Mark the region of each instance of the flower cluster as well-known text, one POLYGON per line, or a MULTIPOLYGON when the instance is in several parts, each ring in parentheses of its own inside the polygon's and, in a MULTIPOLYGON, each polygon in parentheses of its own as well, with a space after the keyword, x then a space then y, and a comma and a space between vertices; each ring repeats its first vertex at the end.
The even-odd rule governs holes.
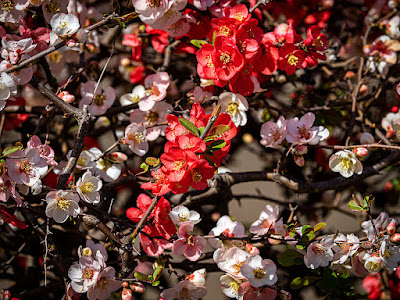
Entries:
POLYGON ((264 33, 258 25, 257 19, 251 17, 246 6, 242 5, 224 8, 224 16, 211 20, 211 29, 208 34, 209 42, 201 43, 201 49, 197 51, 196 56, 198 62, 197 71, 201 78, 215 81, 215 85, 223 87, 229 83, 230 90, 246 96, 252 94, 255 88, 258 74, 270 75, 279 69, 291 76, 296 69, 316 66, 319 59, 325 60, 325 55, 320 52, 327 48, 327 39, 317 26, 311 26, 307 31, 307 38, 303 41, 295 31, 292 24, 281 24, 275 28, 273 32, 264 33))
POLYGON ((207 180, 213 176, 216 169, 221 165, 221 161, 229 151, 231 139, 236 135, 237 131, 236 127, 232 121, 230 115, 223 113, 218 116, 206 115, 204 110, 199 103, 195 103, 190 112, 190 116, 189 120, 173 115, 167 115, 168 127, 165 131, 166 137, 168 141, 165 145, 164 152, 159 159, 163 165, 151 173, 156 182, 145 183, 140 186, 144 189, 151 190, 154 195, 163 195, 170 191, 176 194, 187 192, 190 186, 196 189, 201 190, 207 188, 207 180), (210 118, 216 119, 212 126, 206 133, 203 139, 200 138, 210 121, 210 118))

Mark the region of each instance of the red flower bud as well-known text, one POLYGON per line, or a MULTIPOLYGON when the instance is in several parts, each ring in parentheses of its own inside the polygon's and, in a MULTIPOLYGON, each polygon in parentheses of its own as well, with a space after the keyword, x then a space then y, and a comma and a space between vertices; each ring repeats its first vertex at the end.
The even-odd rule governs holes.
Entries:
POLYGON ((393 221, 389 223, 386 229, 388 234, 391 235, 393 235, 396 231, 396 222, 393 221))
POLYGON ((121 299, 124 300, 132 300, 132 290, 125 288, 124 288, 121 295, 121 299))
POLYGON ((393 113, 397 113, 399 111, 399 107, 397 106, 393 106, 391 110, 393 113))
POLYGON ((393 188, 393 183, 389 181, 385 183, 384 190, 386 192, 390 192, 393 188))
POLYGON ((133 292, 138 293, 144 293, 145 290, 144 285, 139 282, 135 282, 135 283, 130 284, 130 288, 131 288, 133 292))
POLYGON ((358 156, 361 157, 366 157, 364 156, 368 155, 368 150, 366 148, 361 147, 353 149, 353 153, 358 156))
POLYGON ((392 235, 390 239, 391 242, 398 244, 400 244, 400 233, 396 233, 392 235))

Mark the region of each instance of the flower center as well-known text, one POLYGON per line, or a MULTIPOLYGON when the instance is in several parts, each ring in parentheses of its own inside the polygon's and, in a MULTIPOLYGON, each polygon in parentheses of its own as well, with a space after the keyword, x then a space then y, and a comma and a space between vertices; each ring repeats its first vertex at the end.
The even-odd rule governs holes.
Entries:
POLYGON ((58 197, 57 200, 57 207, 62 210, 64 210, 64 211, 68 209, 70 205, 70 202, 64 198, 62 197, 58 197))
POLYGON ((179 220, 179 221, 183 222, 188 220, 189 214, 190 213, 185 212, 181 212, 178 214, 179 220))
POLYGON ((300 126, 302 127, 298 127, 298 131, 302 139, 303 138, 308 139, 310 138, 310 134, 308 130, 305 126, 305 125, 300 126))
POLYGON ((86 268, 84 270, 83 268, 82 274, 82 278, 85 279, 91 279, 93 277, 94 273, 94 271, 90 269, 86 268))
POLYGON ((149 89, 147 91, 148 93, 153 96, 157 97, 162 93, 158 90, 160 89, 156 86, 154 85, 149 89))
POLYGON ((347 171, 351 168, 352 164, 352 162, 349 158, 345 157, 344 157, 340 159, 342 160, 341 161, 340 164, 339 164, 341 168, 347 171))
POLYGON ((316 244, 312 247, 312 251, 317 255, 323 255, 325 253, 325 249, 322 244, 318 243, 316 244))
POLYGON ((239 20, 237 21, 242 22, 243 18, 244 18, 242 14, 243 13, 238 12, 234 14, 234 19, 239 20))
POLYGON ((276 128, 277 129, 272 129, 271 127, 270 132, 270 133, 273 137, 275 142, 279 140, 281 136, 281 135, 278 129, 276 128))
POLYGON ((207 66, 210 67, 214 67, 214 64, 213 64, 211 55, 208 55, 206 58, 207 66))
POLYGON ((264 269, 262 268, 258 268, 254 270, 254 274, 255 278, 261 279, 265 277, 266 273, 264 269))
POLYGON ((59 51, 54 51, 53 53, 49 54, 49 57, 52 62, 58 63, 62 60, 63 56, 59 51))
POLYGON ((158 113, 151 111, 149 111, 146 116, 145 119, 146 122, 150 125, 152 125, 156 123, 159 117, 158 113))
POLYGON ((105 278, 101 278, 101 279, 97 281, 96 286, 97 287, 103 290, 106 290, 109 284, 108 280, 105 278))
POLYGON ((193 171, 192 172, 192 180, 196 183, 197 183, 201 182, 202 178, 203 178, 201 174, 199 172, 193 171))
POLYGON ((186 162, 184 161, 176 161, 174 162, 174 166, 173 168, 175 171, 180 170, 186 167, 186 162))
POLYGON ((240 285, 239 284, 239 283, 233 280, 234 281, 231 281, 228 285, 230 289, 236 292, 238 291, 240 285))
POLYGON ((219 33, 222 35, 226 36, 230 36, 231 34, 230 29, 226 26, 224 25, 220 27, 219 33))
POLYGON ((135 94, 134 95, 130 97, 130 100, 134 103, 135 103, 139 102, 140 98, 139 95, 135 94))
POLYGON ((86 163, 86 161, 87 159, 81 156, 79 156, 77 163, 79 166, 84 167, 85 167, 86 163))
POLYGON ((92 255, 92 251, 89 247, 85 247, 87 248, 82 249, 82 255, 86 256, 90 256, 92 255))
POLYGON ((103 94, 99 94, 95 96, 94 99, 94 104, 98 106, 102 106, 104 103, 105 98, 103 94))
POLYGON ((297 65, 299 59, 298 58, 298 57, 293 54, 290 54, 287 60, 288 63, 293 66, 297 65))
POLYGON ((63 21, 61 22, 60 23, 60 27, 62 28, 66 28, 67 26, 67 22, 63 21))
POLYGON ((59 9, 57 1, 50 1, 45 5, 45 9, 50 13, 54 13, 60 11, 60 7, 59 9))
POLYGON ((220 62, 221 60, 224 64, 228 64, 229 63, 231 58, 229 54, 227 53, 222 53, 220 56, 220 62))
POLYGON ((84 192, 84 194, 92 192, 94 189, 94 184, 90 182, 87 182, 83 184, 80 188, 83 194, 84 192))
POLYGON ((139 132, 133 132, 128 134, 128 139, 132 141, 136 144, 137 143, 139 144, 144 143, 145 139, 143 134, 139 132))
POLYGON ((160 5, 160 0, 147 0, 146 2, 150 8, 152 8, 159 7, 160 5))
POLYGON ((233 102, 229 104, 226 110, 227 113, 232 116, 236 116, 238 112, 238 107, 239 105, 237 103, 233 103, 233 102))
POLYGON ((195 245, 197 241, 194 239, 192 235, 189 235, 187 238, 187 243, 192 246, 193 246, 195 245))
POLYGON ((14 5, 13 5, 12 1, 8 0, 5 0, 1 1, 1 9, 5 11, 9 12, 13 9, 14 5))
POLYGON ((190 291, 186 288, 182 288, 182 289, 179 293, 179 299, 184 300, 191 300, 192 298, 190 294, 190 291))
POLYGON ((29 161, 28 159, 24 159, 26 160, 22 160, 20 163, 19 169, 21 173, 29 174, 32 170, 32 166, 29 161))

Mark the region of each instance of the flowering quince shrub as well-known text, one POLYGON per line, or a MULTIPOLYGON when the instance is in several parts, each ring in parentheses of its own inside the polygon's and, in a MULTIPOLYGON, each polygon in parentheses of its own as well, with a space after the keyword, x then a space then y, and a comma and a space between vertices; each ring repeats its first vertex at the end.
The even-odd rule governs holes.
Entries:
POLYGON ((0 288, 0 299, 153 299, 176 300, 201 299, 305 299, 304 289, 313 289, 314 294, 327 299, 400 299, 399 163, 400 159, 400 77, 397 62, 400 49, 400 1, 232 0, 121 0, 116 1, 4 0, 0 2, 0 288))

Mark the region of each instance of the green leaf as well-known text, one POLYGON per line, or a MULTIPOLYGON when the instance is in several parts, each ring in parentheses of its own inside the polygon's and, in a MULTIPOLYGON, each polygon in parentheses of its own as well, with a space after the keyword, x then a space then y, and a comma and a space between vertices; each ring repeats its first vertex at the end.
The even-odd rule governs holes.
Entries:
POLYGON ((290 284, 290 288, 294 290, 295 290, 299 289, 303 287, 303 279, 300 277, 296 277, 290 284))
POLYGON ((304 225, 302 228, 302 234, 304 234, 308 232, 312 229, 312 226, 308 225, 304 225))
POLYGON ((224 133, 230 130, 231 128, 227 125, 221 125, 223 124, 215 126, 208 132, 207 137, 214 138, 212 139, 217 138, 224 133))
POLYGON ((192 41, 191 39, 191 44, 192 44, 197 47, 200 48, 205 44, 206 44, 208 43, 204 40, 200 40, 194 39, 192 41))
POLYGON ((180 124, 190 131, 192 133, 198 137, 200 136, 199 131, 195 125, 191 122, 190 121, 183 118, 179 118, 179 120, 180 124))
POLYGON ((135 272, 134 275, 134 277, 142 281, 149 282, 151 282, 153 280, 152 275, 148 276, 140 272, 135 272))
POLYGON ((203 133, 205 129, 205 127, 203 126, 198 128, 200 135, 200 137, 203 133))
POLYGON ((316 236, 314 232, 315 231, 312 231, 308 232, 305 236, 307 237, 308 241, 312 241, 316 236))
POLYGON ((143 169, 143 172, 147 172, 149 168, 149 167, 144 161, 140 166, 141 169, 143 169))
POLYGON ((321 222, 317 224, 316 224, 313 229, 314 232, 317 232, 323 229, 324 227, 325 229, 326 224, 325 222, 321 222))
POLYGON ((217 31, 214 31, 213 34, 212 41, 212 45, 214 45, 216 37, 217 37, 217 31))
POLYGON ((222 140, 218 140, 213 142, 208 146, 207 152, 208 151, 213 152, 221 149, 226 146, 226 142, 222 140))
POLYGON ((293 265, 302 265, 303 263, 303 254, 302 254, 295 250, 292 249, 288 249, 278 255, 278 263, 283 266, 285 267, 289 267, 293 265))
POLYGON ((6 156, 15 152, 21 149, 21 147, 19 146, 10 146, 12 147, 8 147, 3 150, 2 155, 2 156, 6 156))
POLYGON ((159 165, 160 162, 159 159, 158 159, 154 157, 147 157, 145 161, 148 165, 150 165, 154 167, 158 165, 159 165))
POLYGON ((375 199, 376 198, 371 195, 364 197, 363 202, 364 209, 368 209, 375 200, 375 199))
POLYGON ((364 211, 364 209, 354 200, 350 200, 352 201, 349 201, 348 205, 347 205, 350 210, 358 212, 360 211, 364 211))
POLYGON ((154 287, 159 285, 160 283, 160 282, 158 279, 156 282, 155 280, 152 284, 153 287, 154 285, 154 287))

